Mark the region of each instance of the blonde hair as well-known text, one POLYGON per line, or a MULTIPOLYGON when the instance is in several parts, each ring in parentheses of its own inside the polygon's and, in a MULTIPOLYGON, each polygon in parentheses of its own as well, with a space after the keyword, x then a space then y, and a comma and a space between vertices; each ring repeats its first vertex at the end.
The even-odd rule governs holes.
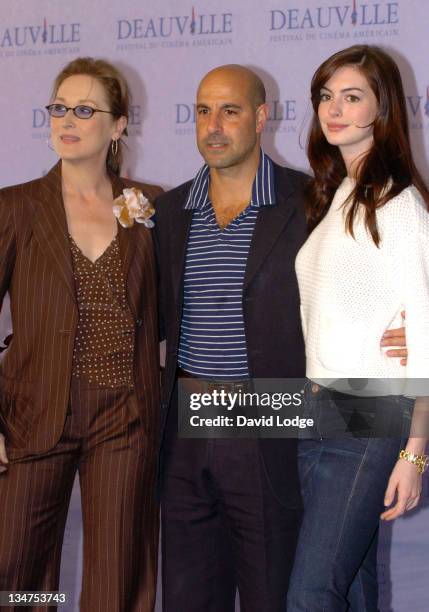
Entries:
MULTIPOLYGON (((80 57, 73 60, 65 66, 57 76, 54 82, 53 89, 53 98, 55 97, 61 84, 69 77, 77 75, 88 75, 98 80, 104 88, 109 108, 113 116, 117 119, 123 115, 128 119, 129 112, 130 94, 128 85, 125 78, 118 69, 106 60, 89 57, 80 57)), ((114 155, 110 146, 106 159, 106 167, 115 174, 119 175, 123 157, 122 147, 124 143, 119 138, 117 154, 114 155)), ((127 129, 125 129, 122 135, 128 136, 127 129)))

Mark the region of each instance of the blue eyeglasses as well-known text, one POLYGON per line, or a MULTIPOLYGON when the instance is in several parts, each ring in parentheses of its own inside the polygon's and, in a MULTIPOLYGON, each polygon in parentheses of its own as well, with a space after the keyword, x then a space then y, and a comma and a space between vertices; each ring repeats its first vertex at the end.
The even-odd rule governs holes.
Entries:
POLYGON ((111 111, 96 109, 90 106, 84 105, 78 105, 74 107, 68 107, 62 104, 55 103, 45 106, 45 107, 51 117, 58 118, 64 117, 69 110, 72 110, 75 116, 80 119, 90 119, 96 112, 100 112, 104 113, 113 114, 111 111))

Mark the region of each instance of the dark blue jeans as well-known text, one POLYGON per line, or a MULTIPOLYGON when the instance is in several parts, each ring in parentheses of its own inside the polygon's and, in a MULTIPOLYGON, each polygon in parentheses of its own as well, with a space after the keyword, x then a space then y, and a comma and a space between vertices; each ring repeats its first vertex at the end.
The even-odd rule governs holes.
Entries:
POLYGON ((365 419, 366 405, 355 415, 356 402, 336 402, 329 390, 321 388, 315 393, 309 383, 306 393, 306 415, 314 418, 315 426, 309 437, 299 442, 299 465, 304 505, 304 514, 288 596, 287 612, 376 612, 378 595, 376 567, 377 563, 377 539, 380 514, 383 510, 384 495, 389 477, 408 435, 413 401, 400 397, 377 398, 378 410, 372 410, 375 402, 369 402, 368 415, 365 419), (401 430, 401 437, 357 437, 347 431, 349 423, 373 422, 381 419, 389 432, 389 425, 384 422, 392 416, 393 431, 401 430))

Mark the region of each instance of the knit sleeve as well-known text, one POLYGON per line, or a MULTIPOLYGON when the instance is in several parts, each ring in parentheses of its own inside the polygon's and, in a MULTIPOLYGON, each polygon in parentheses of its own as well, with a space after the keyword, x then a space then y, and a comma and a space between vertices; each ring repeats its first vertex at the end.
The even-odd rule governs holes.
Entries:
POLYGON ((401 234, 400 249, 403 301, 406 313, 406 328, 408 355, 406 374, 409 381, 407 385, 414 393, 417 388, 416 395, 429 394, 429 388, 423 393, 419 393, 420 386, 410 379, 426 379, 426 383, 420 388, 429 387, 429 213, 423 200, 414 188, 409 188, 407 192, 407 199, 404 203, 404 216, 401 225, 398 229, 401 234))

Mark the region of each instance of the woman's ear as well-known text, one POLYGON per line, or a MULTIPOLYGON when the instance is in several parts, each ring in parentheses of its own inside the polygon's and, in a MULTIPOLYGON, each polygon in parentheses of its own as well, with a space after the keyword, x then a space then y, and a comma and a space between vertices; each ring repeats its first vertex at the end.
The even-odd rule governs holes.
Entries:
POLYGON ((128 122, 127 117, 123 116, 122 116, 117 119, 115 123, 116 123, 115 130, 112 135, 112 140, 115 140, 120 138, 125 130, 126 130, 128 122))

